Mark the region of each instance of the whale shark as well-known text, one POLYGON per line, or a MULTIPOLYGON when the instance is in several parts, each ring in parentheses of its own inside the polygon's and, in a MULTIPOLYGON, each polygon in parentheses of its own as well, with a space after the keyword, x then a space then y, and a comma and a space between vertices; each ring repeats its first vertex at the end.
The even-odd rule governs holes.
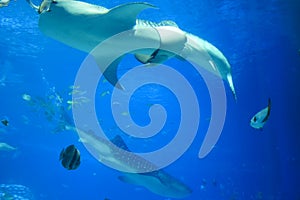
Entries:
MULTIPOLYGON (((38 6, 32 3, 31 0, 26 0, 39 14, 39 28, 45 35, 76 49, 92 54, 105 78, 114 86, 121 89, 124 89, 118 81, 117 72, 117 68, 123 57, 121 57, 110 64, 109 68, 103 68, 101 61, 104 55, 90 53, 98 44, 111 37, 124 31, 130 30, 134 31, 133 37, 138 41, 150 41, 154 44, 155 48, 131 52, 134 54, 137 60, 144 64, 161 63, 173 57, 187 60, 197 64, 202 67, 225 80, 228 84, 235 98, 236 94, 231 73, 231 66, 223 53, 210 43, 190 33, 185 32, 178 27, 175 22, 169 21, 164 21, 157 23, 145 20, 137 19, 138 14, 144 10, 150 8, 157 8, 150 4, 142 2, 128 3, 120 5, 110 9, 101 6, 74 0, 45 0, 38 6), (172 51, 165 50, 170 48, 172 51), (167 30, 168 34, 165 34, 167 30)), ((111 45, 110 50, 120 48, 116 45, 111 45)))
POLYGON ((68 126, 68 129, 78 132, 80 140, 95 157, 96 159, 105 164, 108 164, 116 169, 123 171, 122 175, 118 177, 121 182, 137 185, 143 187, 156 194, 164 197, 173 198, 184 198, 190 195, 192 191, 188 186, 181 181, 167 173, 165 170, 161 169, 157 170, 157 167, 149 161, 131 152, 127 145, 119 135, 116 135, 113 139, 109 140, 103 138, 97 135, 91 130, 85 131, 82 129, 75 128, 74 126, 68 126), (150 170, 149 172, 141 173, 137 173, 141 168, 150 170), (129 153, 124 153, 119 150, 124 150, 129 153), (125 171, 130 171, 130 173, 124 172, 125 171))
MULTIPOLYGON (((136 154, 132 153, 121 137, 117 135, 113 139, 109 140, 104 138, 90 130, 86 130, 82 128, 75 127, 75 125, 64 108, 58 105, 52 101, 48 102, 42 98, 38 98, 25 94, 23 96, 24 100, 29 101, 31 106, 44 110, 47 114, 49 110, 53 111, 53 105, 55 108, 55 116, 59 116, 59 118, 53 116, 46 119, 50 119, 49 123, 59 124, 57 126, 58 131, 66 130, 75 132, 80 136, 79 140, 98 161, 122 172, 122 175, 118 177, 121 182, 137 185, 143 187, 152 192, 158 195, 170 198, 183 198, 191 194, 192 191, 186 184, 169 174, 165 170, 159 169, 151 162, 136 154), (142 169, 150 172, 142 173, 138 173, 142 169), (129 153, 125 153, 120 150, 126 150, 129 153), (125 173, 130 172, 132 173, 125 173)), ((0 150, 14 150, 15 148, 9 146, 5 143, 0 143, 0 150)))

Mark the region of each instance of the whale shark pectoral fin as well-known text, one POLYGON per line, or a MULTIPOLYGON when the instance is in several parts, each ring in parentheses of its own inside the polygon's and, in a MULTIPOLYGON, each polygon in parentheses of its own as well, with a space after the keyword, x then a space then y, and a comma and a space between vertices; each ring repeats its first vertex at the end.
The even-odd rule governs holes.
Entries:
POLYGON ((166 189, 166 186, 162 184, 162 183, 160 180, 153 176, 146 176, 142 174, 134 173, 126 173, 122 176, 119 176, 118 179, 123 182, 126 183, 144 187, 153 192, 160 195, 164 196, 164 189, 166 189))
POLYGON ((122 175, 124 176, 118 176, 118 179, 123 182, 126 183, 136 185, 140 185, 136 179, 134 179, 127 175, 122 175))
POLYGON ((155 6, 144 2, 140 3, 136 2, 137 3, 129 3, 120 5, 113 8, 109 10, 109 11, 106 15, 112 19, 118 20, 122 21, 122 25, 121 23, 120 26, 133 28, 132 27, 136 24, 136 19, 138 14, 142 11, 149 8, 156 8, 155 6))
POLYGON ((141 54, 136 54, 134 55, 136 59, 140 62, 144 64, 147 64, 152 57, 151 55, 141 54))
POLYGON ((158 172, 143 173, 145 174, 137 173, 124 173, 124 175, 118 177, 119 180, 125 183, 141 186, 156 194, 166 197, 175 198, 183 198, 191 194, 192 192, 190 188, 181 182, 168 175, 164 175, 165 172, 157 171, 158 172), (164 173, 161 176, 160 173, 164 173))
POLYGON ((117 76, 117 69, 119 64, 123 58, 125 56, 122 56, 115 60, 107 67, 103 65, 103 62, 102 57, 94 56, 96 62, 99 68, 103 75, 107 80, 107 81, 115 87, 119 89, 124 90, 124 87, 118 82, 119 80, 117 76))

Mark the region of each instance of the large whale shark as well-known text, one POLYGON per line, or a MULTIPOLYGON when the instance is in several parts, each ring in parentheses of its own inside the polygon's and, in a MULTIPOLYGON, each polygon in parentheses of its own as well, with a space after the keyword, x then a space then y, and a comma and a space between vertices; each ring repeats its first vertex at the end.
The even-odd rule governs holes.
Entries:
MULTIPOLYGON (((33 4, 31 0, 27 0, 32 7, 40 14, 39 21, 39 29, 46 35, 52 38, 72 47, 83 51, 89 53, 100 43, 116 34, 129 30, 135 30, 134 36, 137 41, 142 40, 151 40, 153 44, 156 44, 156 48, 132 52, 139 61, 145 64, 150 63, 161 63, 173 57, 186 59, 197 64, 227 81, 234 96, 236 99, 236 95, 231 73, 231 67, 225 56, 214 46, 208 42, 196 36, 181 30, 173 21, 164 21, 157 23, 137 19, 137 15, 142 11, 148 8, 154 8, 153 5, 146 3, 129 3, 117 6, 111 9, 79 1, 71 0, 45 0, 38 6, 33 4), (168 51, 164 51, 165 48, 175 50, 177 54, 168 51), (165 31, 172 31, 172 34, 164 34, 165 31)), ((118 65, 122 58, 118 59, 114 62, 106 69, 101 64, 101 55, 94 54, 95 59, 100 69, 107 80, 113 85, 119 88, 123 87, 118 83, 117 70, 118 65)), ((111 46, 110 48, 119 48, 111 46)))
POLYGON ((113 166, 117 169, 121 169, 124 171, 131 171, 132 173, 124 172, 121 176, 117 177, 123 182, 136 185, 141 186, 158 195, 171 198, 183 198, 188 196, 193 192, 190 188, 182 182, 161 169, 156 171, 156 166, 147 160, 131 152, 121 137, 117 135, 109 141, 97 135, 92 131, 85 131, 82 129, 75 128, 74 126, 67 125, 67 129, 72 130, 78 132, 80 136, 80 140, 88 149, 93 155, 96 155, 96 159, 103 163, 110 164, 108 165, 113 166), (141 169, 139 168, 148 169, 152 172, 138 173, 134 173, 134 171, 138 171, 141 169), (129 153, 124 154, 122 150, 124 150, 129 153))

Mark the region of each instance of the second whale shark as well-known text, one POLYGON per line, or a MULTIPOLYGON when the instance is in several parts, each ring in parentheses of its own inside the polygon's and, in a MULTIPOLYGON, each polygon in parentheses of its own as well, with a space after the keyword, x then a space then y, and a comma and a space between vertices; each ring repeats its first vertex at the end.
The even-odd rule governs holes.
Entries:
POLYGON ((178 179, 172 176, 163 170, 157 168, 154 164, 143 158, 131 152, 121 137, 117 134, 112 140, 107 140, 97 135, 92 131, 84 131, 73 126, 67 125, 67 128, 76 132, 78 132, 81 141, 95 157, 96 159, 105 164, 121 171, 124 171, 122 175, 118 177, 120 181, 127 183, 143 187, 156 194, 161 196, 178 199, 187 197, 187 196, 191 195, 192 191, 188 186, 178 179), (144 169, 149 169, 149 172, 142 173, 138 173, 142 167, 144 169))
MULTIPOLYGON (((105 40, 124 31, 133 30, 134 32, 133 37, 138 41, 150 41, 156 48, 130 52, 134 54, 137 60, 145 64, 152 63, 162 63, 171 58, 176 57, 186 59, 195 63, 220 77, 228 83, 235 98, 236 94, 232 78, 230 65, 225 56, 214 46, 208 42, 194 35, 181 30, 173 21, 163 21, 159 23, 137 19, 137 15, 142 11, 148 8, 154 8, 154 6, 145 2, 137 3, 129 3, 117 6, 111 9, 79 1, 71 0, 45 0, 38 6, 32 3, 31 0, 27 0, 32 7, 40 14, 39 21, 39 29, 46 35, 67 45, 85 52, 90 53, 98 45, 105 40), (170 49, 173 51, 165 51, 164 49, 170 49)), ((122 59, 122 57, 111 63, 107 69, 103 67, 101 62, 103 58, 101 55, 92 53, 100 69, 107 80, 113 85, 119 88, 123 87, 118 83, 117 71, 118 64, 122 59)), ((119 48, 112 46, 109 48, 119 48)))

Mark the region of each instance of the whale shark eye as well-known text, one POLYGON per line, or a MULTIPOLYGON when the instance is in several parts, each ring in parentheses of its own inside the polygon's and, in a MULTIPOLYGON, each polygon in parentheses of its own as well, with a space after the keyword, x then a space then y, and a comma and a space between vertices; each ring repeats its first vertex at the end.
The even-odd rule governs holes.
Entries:
POLYGON ((253 120, 255 123, 257 120, 257 118, 255 116, 253 120))

